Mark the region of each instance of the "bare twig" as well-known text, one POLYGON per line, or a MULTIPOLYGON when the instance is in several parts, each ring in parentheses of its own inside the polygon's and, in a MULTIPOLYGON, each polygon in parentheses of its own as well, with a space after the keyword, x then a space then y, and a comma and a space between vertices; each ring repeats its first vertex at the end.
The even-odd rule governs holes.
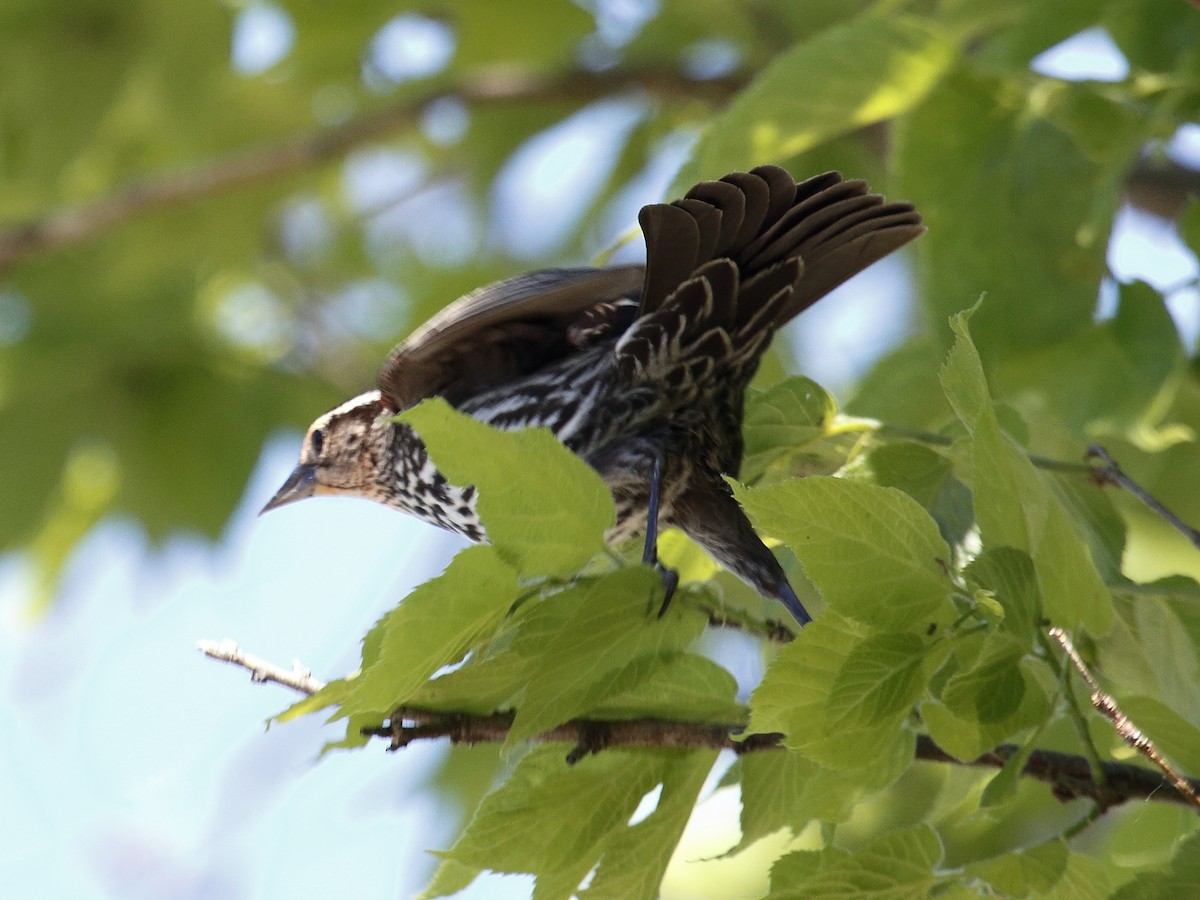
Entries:
POLYGON ((434 102, 450 97, 472 104, 506 104, 536 102, 583 103, 622 91, 641 91, 660 96, 726 100, 746 82, 743 76, 695 81, 668 69, 644 69, 595 73, 579 71, 551 76, 519 72, 509 68, 487 68, 451 87, 445 88, 355 117, 337 126, 287 137, 279 141, 245 149, 194 166, 133 181, 94 201, 56 209, 35 218, 0 229, 0 274, 15 261, 85 240, 150 211, 183 204, 307 170, 342 155, 354 147, 413 125, 434 102))
POLYGON ((1176 770, 1170 762, 1166 760, 1153 744, 1120 709, 1112 697, 1103 691, 1074 646, 1069 636, 1059 627, 1050 628, 1049 633, 1062 647, 1068 658, 1090 689, 1092 706, 1110 721, 1117 732, 1125 742, 1144 756, 1164 774, 1187 801, 1200 809, 1200 796, 1196 785, 1176 770))
POLYGON ((1088 446, 1087 459, 1099 458, 1104 465, 1093 467, 1093 473, 1101 482, 1118 486, 1139 499, 1156 514, 1186 537, 1196 548, 1200 550, 1200 531, 1184 522, 1141 486, 1122 471, 1118 464, 1102 445, 1095 444, 1088 446))
POLYGON ((312 677, 311 672, 297 662, 293 662, 292 670, 288 670, 241 651, 235 641, 229 640, 219 642, 203 640, 197 642, 197 648, 208 657, 233 664, 249 670, 253 681, 262 683, 274 682, 304 694, 312 695, 324 687, 324 683, 312 677))

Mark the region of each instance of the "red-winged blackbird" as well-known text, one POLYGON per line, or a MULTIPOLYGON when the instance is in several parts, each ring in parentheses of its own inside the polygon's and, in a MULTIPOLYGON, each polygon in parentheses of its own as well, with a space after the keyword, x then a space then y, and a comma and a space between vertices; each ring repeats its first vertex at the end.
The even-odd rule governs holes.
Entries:
POLYGON ((615 497, 618 520, 607 536, 611 542, 647 530, 646 558, 652 560, 657 524, 676 525, 765 596, 780 599, 801 624, 810 620, 777 561, 754 531, 721 475, 737 475, 743 455, 742 427, 745 390, 776 330, 842 282, 924 232, 919 215, 909 203, 887 203, 861 183, 828 172, 798 184, 780 167, 763 167, 697 185, 680 201, 643 207, 639 217, 646 244, 646 266, 540 270, 484 287, 449 305, 391 353, 380 372, 379 389, 357 396, 316 419, 304 439, 299 465, 263 511, 316 494, 359 495, 399 509, 479 542, 487 538, 475 511, 475 488, 450 485, 432 464, 413 429, 390 420, 395 413, 436 394, 475 418, 503 429, 543 425, 599 472, 615 497))

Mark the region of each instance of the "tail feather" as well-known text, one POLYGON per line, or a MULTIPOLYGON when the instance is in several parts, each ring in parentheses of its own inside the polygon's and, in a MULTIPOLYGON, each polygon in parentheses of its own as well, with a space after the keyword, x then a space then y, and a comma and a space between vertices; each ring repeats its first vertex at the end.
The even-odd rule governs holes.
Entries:
POLYGON ((775 329, 861 270, 919 235, 924 230, 911 204, 887 202, 859 180, 845 180, 834 171, 796 183, 784 169, 766 166, 696 185, 685 197, 672 203, 646 206, 639 217, 647 244, 646 279, 637 319, 616 346, 624 370, 636 377, 664 373, 673 365, 684 365, 710 350, 729 354, 715 365, 744 365, 764 349, 775 329), (708 334, 714 328, 726 333, 720 341, 708 334))
POLYGON ((638 219, 648 247, 644 285, 641 302, 641 314, 653 313, 677 288, 691 277, 696 266, 697 253, 700 243, 699 224, 689 211, 674 204, 653 204, 642 208, 638 219))
POLYGON ((714 250, 714 255, 728 256, 739 244, 739 239, 746 217, 749 199, 745 191, 729 181, 706 181, 698 184, 688 192, 687 199, 700 201, 720 210, 721 218, 714 250))
MULTIPOLYGON (((718 181, 701 182, 675 203, 646 206, 640 217, 647 244, 647 273, 641 308, 643 316, 660 309, 678 287, 712 259, 729 258, 736 262, 745 287, 781 261, 798 258, 802 263, 795 271, 796 292, 782 308, 778 326, 865 267, 922 233, 921 219, 909 203, 888 203, 859 180, 845 180, 834 171, 797 183, 780 167, 764 166, 745 173, 733 173, 718 181)), ((754 318, 753 311, 738 311, 740 322, 754 318)), ((759 300, 774 296, 776 289, 759 293, 759 300)), ((753 301, 744 291, 739 305, 753 301)))

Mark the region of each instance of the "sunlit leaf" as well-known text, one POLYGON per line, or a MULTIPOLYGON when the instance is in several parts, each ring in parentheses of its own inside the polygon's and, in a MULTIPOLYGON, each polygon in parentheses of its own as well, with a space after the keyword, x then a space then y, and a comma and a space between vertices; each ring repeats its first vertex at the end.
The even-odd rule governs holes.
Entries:
POLYGON ((523 575, 571 575, 603 549, 603 531, 616 520, 610 493, 596 472, 569 451, 545 428, 502 433, 451 409, 443 400, 427 401, 405 412, 402 418, 414 427, 429 448, 432 459, 453 483, 475 485, 479 492, 479 512, 493 544, 523 575))

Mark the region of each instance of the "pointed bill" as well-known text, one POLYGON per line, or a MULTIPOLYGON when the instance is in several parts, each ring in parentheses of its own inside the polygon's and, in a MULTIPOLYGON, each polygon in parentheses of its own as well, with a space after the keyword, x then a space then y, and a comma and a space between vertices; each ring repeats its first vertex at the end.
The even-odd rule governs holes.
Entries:
POLYGON ((293 502, 311 497, 314 493, 317 483, 315 465, 302 463, 295 468, 283 485, 267 504, 260 511, 260 515, 277 508, 293 502))

